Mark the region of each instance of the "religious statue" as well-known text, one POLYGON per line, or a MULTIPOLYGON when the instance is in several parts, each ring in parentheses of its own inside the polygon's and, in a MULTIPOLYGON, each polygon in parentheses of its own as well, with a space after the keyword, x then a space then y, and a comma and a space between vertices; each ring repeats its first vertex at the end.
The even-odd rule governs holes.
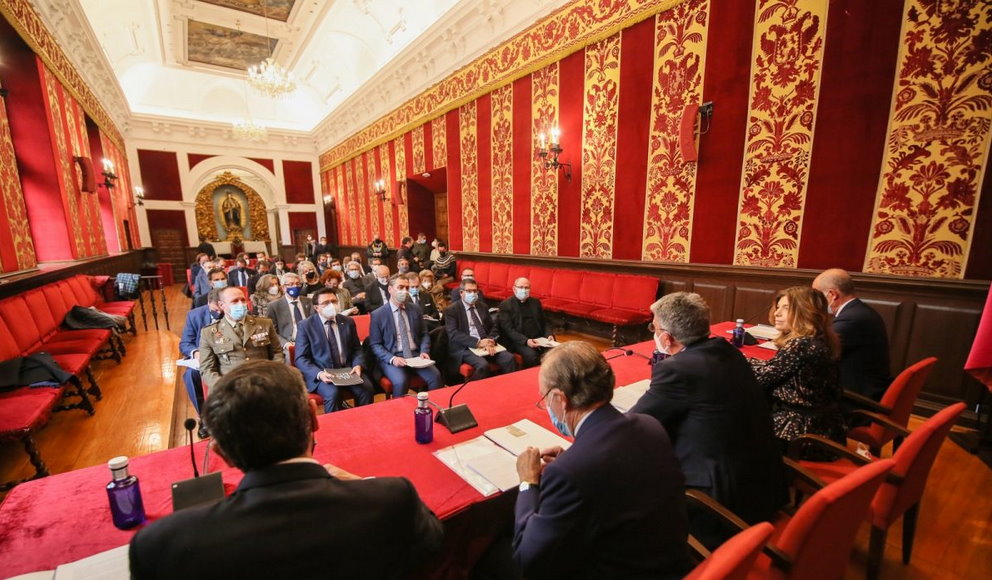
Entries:
POLYGON ((242 202, 229 191, 226 197, 219 202, 219 207, 228 236, 228 240, 240 237, 243 232, 244 226, 243 216, 244 216, 242 202))

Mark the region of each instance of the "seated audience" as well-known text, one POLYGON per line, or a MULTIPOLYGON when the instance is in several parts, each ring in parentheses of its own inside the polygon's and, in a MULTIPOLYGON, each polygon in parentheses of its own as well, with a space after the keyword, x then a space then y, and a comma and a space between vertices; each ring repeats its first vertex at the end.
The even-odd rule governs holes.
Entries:
POLYGON ((389 296, 388 285, 390 274, 389 268, 382 265, 377 265, 373 267, 374 280, 371 283, 367 284, 365 289, 367 310, 371 313, 389 301, 389 296))
POLYGON ((511 352, 518 354, 523 358, 523 368, 529 368, 540 364, 540 357, 546 349, 539 346, 534 339, 545 337, 551 339, 551 330, 540 301, 530 296, 531 284, 527 278, 521 277, 514 281, 514 296, 508 298, 499 305, 499 315, 498 322, 502 341, 511 352))
POLYGON ((360 265, 355 260, 350 260, 346 267, 346 278, 342 285, 346 289, 350 292, 353 305, 359 308, 359 312, 368 312, 366 305, 366 292, 365 287, 362 281, 362 274, 360 265))
POLYGON ((325 272, 321 277, 321 282, 325 288, 329 288, 334 291, 338 299, 337 306, 339 313, 346 316, 350 316, 358 313, 358 309, 352 303, 351 293, 347 289, 341 285, 343 278, 341 272, 332 269, 325 272))
POLYGON ((510 352, 504 349, 497 353, 497 343, 498 331, 486 308, 480 306, 478 287, 474 280, 465 279, 460 283, 461 299, 452 303, 444 313, 445 327, 448 338, 449 365, 456 371, 461 364, 466 363, 474 368, 472 379, 486 378, 493 374, 489 366, 490 361, 499 366, 499 375, 517 370, 516 360, 510 352), (485 353, 482 357, 468 349, 479 349, 485 353))
MULTIPOLYGON (((207 279, 207 275, 210 270, 214 269, 215 263, 213 259, 207 258, 202 258, 199 263, 199 268, 192 278, 193 285, 192 290, 194 300, 207 294, 212 287, 207 279)), ((218 262, 223 262, 218 259, 218 262)))
MULTIPOLYGON (((461 273, 460 281, 475 281, 474 270, 470 268, 465 268, 461 273)), ((460 300, 461 286, 451 289, 450 298, 450 302, 454 303, 460 300)), ((489 306, 485 298, 483 291, 479 289, 479 307, 489 310, 489 306)))
POLYGON ((517 470, 521 485, 516 501, 516 520, 512 544, 514 559, 527 579, 563 578, 680 578, 688 571, 687 526, 683 476, 665 430, 656 420, 639 414, 623 415, 610 404, 615 384, 613 370, 600 353, 590 344, 574 340, 551 350, 540 369, 538 392, 554 426, 565 436, 576 438, 568 450, 529 448, 517 458, 517 470))
MULTIPOLYGON (((411 265, 414 261, 414 255, 412 250, 413 244, 413 239, 408 236, 401 239, 401 244, 397 252, 397 264, 401 260, 407 260, 411 265)), ((402 273, 406 272, 397 272, 402 273)))
MULTIPOLYGON (((228 273, 228 278, 231 285, 239 287, 248 287, 250 279, 258 274, 256 271, 247 267, 247 258, 240 257, 237 258, 235 267, 230 269, 228 273)), ((250 288, 248 293, 251 293, 250 288)))
POLYGON ((431 269, 435 275, 438 284, 442 286, 449 282, 454 281, 457 270, 457 265, 454 255, 448 252, 446 243, 439 240, 437 246, 437 250, 438 254, 436 258, 432 258, 432 262, 431 269))
POLYGON ((418 305, 408 303, 409 291, 409 281, 399 276, 393 276, 389 281, 389 302, 371 314, 369 342, 374 353, 379 360, 381 369, 393 386, 393 396, 398 397, 406 394, 410 379, 416 373, 428 384, 428 389, 432 390, 442 386, 442 377, 435 365, 422 368, 412 368, 407 365, 405 359, 416 358, 430 359, 430 338, 423 323, 422 313, 418 305))
POLYGON ((224 315, 221 319, 203 328, 200 337, 200 370, 203 381, 209 389, 219 381, 221 377, 249 360, 270 360, 282 363, 284 359, 283 351, 279 346, 279 338, 270 319, 262 317, 254 317, 248 313, 246 298, 240 288, 228 287, 220 291, 218 299, 224 315))
POLYGON ((357 263, 359 270, 361 276, 366 276, 367 272, 362 260, 361 254, 356 251, 351 254, 351 260, 356 263, 357 263))
POLYGON ((285 295, 284 299, 270 302, 267 309, 267 315, 275 327, 281 347, 286 348, 295 344, 297 332, 297 325, 312 313, 312 302, 307 296, 303 295, 303 287, 299 276, 293 273, 286 273, 281 280, 285 295))
POLYGON ((308 401, 299 372, 286 365, 258 361, 230 373, 211 390, 203 416, 214 437, 214 450, 230 464, 246 473, 233 494, 217 503, 183 509, 149 524, 132 537, 129 553, 131 577, 137 580, 161 578, 319 578, 331 575, 346 578, 400 578, 408 576, 441 545, 443 526, 419 498, 412 484, 404 478, 382 477, 364 479, 333 466, 322 466, 313 459, 314 433, 318 427, 314 404, 308 401), (314 558, 332 546, 353 546, 358 538, 376 540, 366 548, 354 547, 347 558, 314 558))
POLYGON ((280 277, 288 271, 289 271, 286 266, 285 261, 280 258, 275 260, 273 264, 273 268, 271 272, 274 276, 280 277))
POLYGON ((303 283, 302 292, 303 296, 308 296, 323 286, 319 280, 319 275, 316 267, 313 262, 308 261, 304 261, 297 264, 296 271, 303 283))
POLYGON ((260 277, 256 285, 256 291, 251 296, 251 303, 254 315, 258 316, 267 317, 267 313, 269 304, 282 299, 283 293, 279 280, 275 275, 267 274, 260 277))
POLYGON ((363 283, 366 287, 373 283, 376 279, 378 277, 376 268, 381 265, 385 265, 382 260, 378 258, 374 258, 369 261, 370 264, 367 272, 363 278, 363 283))
POLYGON ((195 283, 199 274, 202 270, 202 264, 210 260, 207 254, 201 252, 197 254, 189 269, 190 270, 189 287, 191 293, 195 295, 196 294, 195 283))
POLYGON ((410 261, 404 258, 400 258, 397 262, 397 273, 403 275, 410 273, 411 269, 410 261))
POLYGON ((854 284, 849 273, 841 269, 828 269, 815 278, 812 287, 825 295, 829 312, 833 315, 832 326, 840 341, 840 381, 841 386, 879 402, 891 381, 888 338, 884 322, 879 314, 855 295, 854 284))
POLYGON ((330 268, 330 255, 326 253, 322 253, 317 256, 317 261, 315 265, 318 276, 324 273, 328 269, 330 268))
POLYGON ((383 264, 387 260, 390 252, 387 245, 381 238, 379 234, 375 232, 372 242, 370 242, 367 248, 367 256, 370 261, 374 258, 382 260, 383 264))
MULTIPOLYGON (((206 272, 204 286, 213 289, 222 289, 228 287, 228 279, 227 274, 221 267, 214 267, 206 272)), ((208 293, 204 293, 194 298, 193 305, 194 308, 204 306, 207 302, 208 293)))
POLYGON ((450 297, 442 285, 436 283, 434 273, 428 269, 424 269, 419 274, 421 281, 421 288, 432 296, 439 312, 442 313, 451 304, 450 297))
MULTIPOLYGON (((670 356, 653 365, 650 388, 629 412, 652 415, 664 426, 672 442, 686 480, 686 487, 700 490, 714 498, 750 524, 771 519, 788 498, 781 451, 773 433, 770 412, 764 396, 745 357, 723 337, 710 337, 710 309, 702 298, 696 293, 676 292, 666 296, 651 305, 655 343, 658 350, 670 356)), ((706 513, 690 517, 690 533, 711 550, 733 535, 706 513)))
MULTIPOLYGON (((769 361, 750 359, 758 382, 771 399, 774 431, 782 446, 804 434, 821 435, 844 445, 846 428, 840 408, 841 390, 839 382, 839 342, 831 326, 825 298, 822 293, 807 287, 791 287, 776 295, 770 314, 770 321, 781 333, 772 341, 779 349, 769 361)), ((829 457, 817 452, 806 453, 808 459, 817 459, 829 457)))
POLYGON ((272 266, 271 262, 264 260, 259 260, 256 265, 256 274, 249 279, 247 286, 249 294, 252 295, 256 293, 258 280, 263 276, 271 273, 272 266))
MULTIPOLYGON (((223 317, 223 312, 219 304, 220 289, 212 289, 208 295, 207 304, 203 306, 191 309, 187 314, 181 337, 179 348, 183 358, 199 360, 199 353, 200 337, 202 329, 223 317)), ((200 413, 204 396, 201 383, 201 375, 198 369, 186 368, 183 378, 185 387, 191 403, 198 414, 200 413)), ((200 438, 206 438, 206 433, 201 423, 200 430, 200 438)))
POLYGON ((373 386, 365 371, 366 366, 364 353, 354 320, 338 313, 338 297, 331 288, 323 288, 315 292, 313 299, 314 315, 300 322, 297 329, 297 338, 295 354, 295 365, 302 372, 307 390, 318 393, 324 400, 324 411, 329 413, 340 409, 339 387, 333 385, 331 375, 325 370, 348 368, 363 381, 358 385, 341 387, 349 390, 353 395, 358 406, 371 404, 373 396, 373 386))
POLYGON ((440 321, 441 315, 435 303, 432 295, 427 292, 422 290, 420 278, 417 274, 412 272, 405 275, 410 287, 409 294, 411 302, 418 305, 423 312, 423 317, 426 325, 429 332, 440 326, 440 321))

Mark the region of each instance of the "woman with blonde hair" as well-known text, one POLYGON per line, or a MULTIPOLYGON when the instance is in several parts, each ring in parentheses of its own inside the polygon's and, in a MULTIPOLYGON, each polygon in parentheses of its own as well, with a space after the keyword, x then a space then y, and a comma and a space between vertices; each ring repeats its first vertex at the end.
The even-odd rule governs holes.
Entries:
POLYGON ((277 275, 267 274, 260 277, 256 285, 256 291, 250 298, 255 316, 267 317, 267 308, 269 304, 282 298, 283 294, 277 275))
MULTIPOLYGON (((776 295, 769 313, 770 322, 780 333, 773 341, 779 351, 768 361, 750 360, 758 381, 771 399, 774 433, 785 444, 804 434, 821 435, 844 445, 846 428, 841 411, 840 402, 842 391, 839 381, 839 365, 840 343, 833 330, 824 296, 813 288, 796 286, 781 291, 776 295)), ((809 459, 818 459, 808 455, 809 459)))

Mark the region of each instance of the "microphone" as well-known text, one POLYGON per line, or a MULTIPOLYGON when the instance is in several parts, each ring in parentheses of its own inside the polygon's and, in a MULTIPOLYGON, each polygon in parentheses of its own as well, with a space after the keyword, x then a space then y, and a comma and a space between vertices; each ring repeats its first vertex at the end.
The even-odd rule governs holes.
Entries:
POLYGON ((184 427, 187 431, 188 437, 188 442, 191 460, 195 479, 199 477, 199 473, 196 462, 193 444, 193 432, 197 427, 197 421, 192 418, 187 418, 184 423, 184 427))
POLYGON ((436 417, 436 422, 446 427, 451 433, 455 433, 478 426, 478 423, 466 404, 461 404, 457 406, 452 406, 455 397, 465 386, 471 382, 472 378, 470 375, 452 394, 449 400, 448 408, 439 410, 436 417))
POLYGON ((637 352, 631 349, 625 349, 621 347, 613 347, 603 352, 608 352, 613 350, 617 350, 621 351, 620 354, 614 355, 606 358, 607 361, 622 357, 636 356, 647 360, 649 365, 652 365, 660 360, 662 360, 655 357, 650 357, 637 352))

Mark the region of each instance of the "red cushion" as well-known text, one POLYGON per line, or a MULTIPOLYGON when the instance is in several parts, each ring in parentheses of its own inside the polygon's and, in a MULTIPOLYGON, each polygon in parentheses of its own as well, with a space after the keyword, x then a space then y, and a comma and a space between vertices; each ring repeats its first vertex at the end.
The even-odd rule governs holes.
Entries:
POLYGON ((56 320, 52 313, 51 308, 45 295, 40 289, 35 289, 22 294, 38 329, 40 337, 45 338, 54 333, 62 319, 56 320))
POLYGON ((47 352, 53 355, 59 354, 64 355, 80 354, 90 357, 94 356, 100 349, 103 343, 99 341, 82 340, 64 340, 56 342, 45 342, 38 346, 33 352, 47 352))
POLYGON ((87 340, 104 342, 109 339, 112 333, 109 329, 79 329, 73 330, 65 329, 61 329, 52 336, 45 343, 66 341, 83 340, 87 340))
MULTIPOLYGON (((510 265, 507 272, 506 283, 506 288, 512 292, 513 285, 517 278, 523 277, 530 279, 531 267, 518 265, 510 265)), ((531 279, 532 287, 532 294, 533 292, 533 282, 531 279)))
POLYGON ((552 280, 550 296, 554 298, 565 300, 568 302, 576 302, 584 273, 580 271, 560 269, 556 269, 552 280))
POLYGON ((21 352, 29 352, 41 343, 41 336, 27 305, 22 296, 14 296, 0 302, 0 313, 19 348, 21 352))
POLYGON ((650 322, 651 318, 649 311, 643 312, 635 312, 630 310, 612 309, 595 310, 589 314, 590 319, 621 326, 650 322))
POLYGON ((96 308, 104 312, 115 315, 126 316, 131 313, 134 309, 136 302, 130 301, 114 301, 112 302, 106 302, 95 304, 96 308))
POLYGON ((55 286, 62 296, 63 300, 67 307, 67 310, 70 310, 72 306, 78 305, 79 302, 74 293, 71 286, 67 280, 61 280, 55 283, 55 286))
POLYGON ((11 334, 6 324, 0 316, 0 361, 6 361, 20 356, 22 351, 17 344, 15 339, 11 334))
POLYGON ((593 305, 597 306, 597 309, 608 308, 612 305, 614 282, 619 279, 616 276, 603 273, 593 272, 584 274, 578 294, 578 301, 584 304, 593 305))
POLYGON ((560 311, 573 316, 585 318, 589 316, 592 312, 601 308, 601 306, 594 305, 577 302, 573 302, 571 303, 566 303, 558 305, 557 309, 560 311))
POLYGON ((554 270, 543 267, 535 266, 530 268, 529 278, 532 288, 531 295, 540 298, 551 296, 552 283, 554 278, 554 270))
POLYGON ((88 283, 84 281, 82 276, 75 276, 68 279, 68 284, 78 305, 87 306, 92 306, 96 301, 96 295, 88 283))
POLYGON ((53 317, 58 325, 60 325, 66 314, 71 308, 65 301, 61 293, 56 285, 48 284, 41 289, 43 293, 51 311, 53 317))
POLYGON ((513 295, 512 290, 500 288, 493 288, 486 290, 485 293, 491 307, 496 307, 499 303, 513 295))
MULTIPOLYGON (((474 270, 475 279, 479 284, 484 285, 490 284, 490 276, 491 262, 480 262, 475 265, 474 270)), ((465 268, 460 266, 460 270, 464 271, 465 268)))
POLYGON ((29 430, 35 429, 47 422, 54 406, 62 394, 61 388, 40 387, 38 388, 24 388, 0 394, 0 440, 20 438, 29 430))
POLYGON ((78 375, 86 369, 90 362, 91 358, 88 354, 68 353, 51 353, 53 358, 60 367, 67 372, 74 375, 78 375))
POLYGON ((544 311, 563 312, 563 307, 569 306, 577 303, 572 302, 571 300, 555 298, 542 298, 541 300, 544 311))
POLYGON ((659 283, 658 279, 645 276, 619 275, 614 283, 612 302, 611 303, 613 308, 639 310, 648 310, 650 306, 656 299, 659 283))
POLYGON ((507 273, 509 270, 509 265, 504 263, 494 263, 490 266, 488 283, 489 289, 495 290, 498 289, 506 289, 513 285, 511 280, 508 285, 507 280, 507 273))

